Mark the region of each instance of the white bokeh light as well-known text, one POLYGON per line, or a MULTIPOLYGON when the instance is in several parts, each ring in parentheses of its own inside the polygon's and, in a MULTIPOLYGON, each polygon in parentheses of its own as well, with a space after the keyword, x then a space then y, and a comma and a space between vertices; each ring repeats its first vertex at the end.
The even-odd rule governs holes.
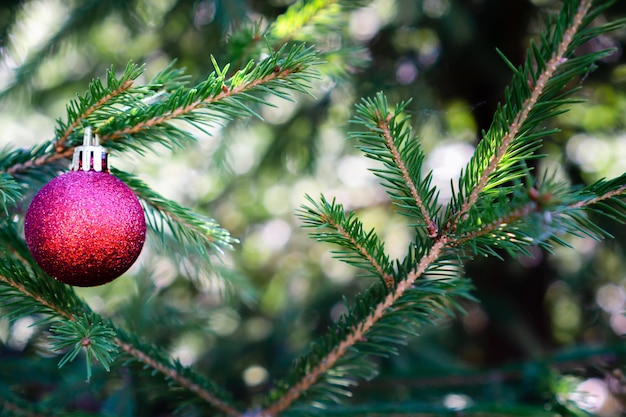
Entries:
POLYGON ((465 166, 472 156, 474 152, 474 147, 468 143, 462 142, 450 142, 441 145, 429 153, 425 162, 425 168, 432 171, 432 185, 438 188, 440 192, 439 196, 440 202, 445 202, 451 198, 452 194, 452 190, 450 185, 451 181, 457 183, 461 170, 465 166))

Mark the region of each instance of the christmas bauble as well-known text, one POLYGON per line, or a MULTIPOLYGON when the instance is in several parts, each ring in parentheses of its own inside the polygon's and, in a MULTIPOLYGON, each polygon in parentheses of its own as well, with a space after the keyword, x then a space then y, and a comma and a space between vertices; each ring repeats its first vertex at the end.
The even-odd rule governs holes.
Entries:
POLYGON ((52 277, 64 283, 77 286, 96 286, 112 281, 130 268, 140 254, 145 240, 146 226, 143 210, 136 196, 130 188, 120 180, 107 172, 105 164, 105 171, 80 169, 68 172, 50 181, 34 197, 25 216, 25 236, 28 247, 37 263, 52 277))

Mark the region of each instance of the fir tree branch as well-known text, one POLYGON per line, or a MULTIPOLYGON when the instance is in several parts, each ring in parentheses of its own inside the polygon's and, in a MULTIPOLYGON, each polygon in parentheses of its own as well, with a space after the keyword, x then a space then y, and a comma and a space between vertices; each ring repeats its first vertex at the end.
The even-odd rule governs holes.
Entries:
POLYGON ((404 209, 402 213, 412 218, 428 237, 435 239, 438 234, 438 227, 434 218, 439 210, 436 203, 437 189, 431 186, 432 173, 422 177, 422 169, 425 156, 417 138, 413 137, 408 117, 403 116, 404 110, 409 102, 400 103, 391 110, 385 97, 382 93, 378 93, 374 98, 362 100, 357 106, 357 116, 353 121, 364 126, 369 131, 351 133, 349 137, 360 141, 358 147, 367 157, 382 163, 384 168, 370 169, 374 174, 385 181, 382 185, 387 189, 395 204, 404 209))
MULTIPOLYGON (((492 177, 498 168, 513 143, 519 135, 524 133, 525 123, 536 106, 549 83, 557 71, 567 61, 567 57, 575 37, 592 5, 592 0, 581 0, 577 10, 571 21, 571 23, 565 30, 558 46, 531 87, 530 95, 522 102, 519 108, 489 159, 488 163, 480 172, 476 181, 471 183, 471 191, 452 219, 446 226, 447 232, 454 232, 458 223, 476 202, 481 194, 487 187, 492 177)), ((483 157, 477 152, 473 159, 483 157)), ((521 81, 522 72, 516 72, 521 81)), ((471 174, 471 168, 467 169, 471 174)))
POLYGON ((428 236, 433 239, 437 237, 438 231, 437 225, 431 217, 425 204, 419 194, 416 186, 403 159, 400 154, 391 133, 389 123, 396 115, 390 112, 385 118, 379 113, 377 126, 380 130, 389 150, 393 156, 393 160, 398 169, 401 171, 403 180, 408 188, 417 208, 418 208, 425 224, 428 236))
POLYGON ((513 209, 504 216, 497 219, 474 230, 467 232, 456 237, 451 240, 450 244, 456 246, 461 246, 468 242, 473 241, 480 237, 488 235, 503 227, 503 225, 509 225, 525 218, 530 214, 537 210, 538 206, 535 202, 531 201, 524 205, 513 209))
POLYGON ((367 338, 368 332, 387 314, 393 311, 392 307, 412 286, 419 277, 441 257, 448 242, 446 236, 440 236, 427 253, 419 261, 414 269, 407 274, 405 278, 399 281, 393 291, 389 292, 382 302, 375 306, 372 312, 350 330, 336 347, 326 355, 318 360, 316 366, 308 371, 300 381, 290 387, 286 393, 279 398, 272 404, 258 414, 264 417, 271 417, 276 416, 291 406, 292 403, 302 396, 319 380, 322 375, 330 370, 353 346, 367 338))
POLYGON ((303 220, 305 227, 320 229, 332 229, 333 233, 325 232, 313 233, 313 237, 320 241, 329 242, 348 249, 345 251, 337 252, 338 258, 350 264, 367 269, 380 277, 388 288, 392 288, 394 284, 394 277, 390 272, 392 268, 388 257, 385 253, 384 247, 373 230, 367 233, 363 232, 363 224, 355 217, 353 213, 346 217, 343 206, 333 201, 329 203, 322 195, 321 204, 317 204, 311 197, 306 196, 313 207, 303 206, 297 214, 303 220), (359 261, 355 261, 355 252, 357 253, 356 257, 359 261))
MULTIPOLYGON (((72 322, 78 322, 81 316, 79 310, 89 314, 93 322, 104 323, 114 331, 117 336, 111 339, 124 353, 167 377, 230 416, 237 416, 241 414, 224 399, 228 396, 220 390, 217 386, 200 377, 178 364, 172 364, 170 360, 160 356, 155 352, 148 353, 148 349, 139 347, 139 342, 133 340, 110 322, 106 321, 96 314, 91 312, 88 306, 80 301, 71 289, 42 274, 36 278, 29 276, 24 278, 33 281, 35 278, 38 285, 49 285, 61 287, 55 290, 40 289, 35 291, 13 277, 17 275, 15 270, 12 274, 5 273, 7 260, 0 259, 0 290, 3 284, 14 290, 14 296, 32 300, 30 307, 12 302, 9 293, 2 291, 2 305, 14 305, 18 306, 17 310, 12 312, 13 316, 18 313, 29 314, 36 312, 51 315, 52 319, 62 318, 72 322), (69 297, 72 302, 61 303, 64 297, 69 297), (55 296, 60 300, 52 300, 55 296)), ((14 262, 15 268, 24 268, 14 262)))
POLYGON ((173 201, 165 198, 151 189, 142 181, 128 173, 112 169, 112 173, 126 183, 135 193, 141 201, 145 209, 148 226, 156 232, 158 236, 163 236, 166 232, 164 225, 168 227, 177 241, 182 243, 183 248, 190 252, 199 252, 206 260, 211 252, 219 253, 225 248, 229 250, 236 241, 231 237, 228 231, 220 227, 216 221, 197 214, 173 201))
MULTIPOLYGON (((252 62, 226 80, 227 67, 223 69, 218 68, 204 81, 193 88, 179 88, 162 100, 135 108, 130 111, 105 106, 110 100, 102 101, 102 106, 94 107, 96 103, 82 110, 91 114, 98 110, 104 109, 98 120, 89 120, 99 135, 101 145, 120 151, 134 150, 140 152, 156 141, 168 147, 181 146, 180 139, 193 140, 191 133, 171 124, 175 120, 184 121, 197 128, 241 116, 250 115, 258 116, 245 102, 266 104, 263 99, 256 97, 254 93, 268 93, 289 100, 286 90, 308 93, 308 81, 318 76, 313 67, 319 63, 316 51, 301 44, 282 48, 259 63, 252 62)), ((5 172, 14 176, 24 171, 63 159, 69 159, 73 153, 73 147, 39 146, 28 152, 20 151, 23 162, 8 158, 12 162, 0 167, 0 173, 5 172)), ((131 79, 134 73, 127 68, 124 77, 131 79)), ((130 90, 111 97, 126 97, 130 90)), ((59 134, 63 138, 69 127, 64 127, 59 134)), ((170 71, 172 77, 181 78, 179 73, 170 71)), ((72 120, 79 120, 80 116, 72 112, 72 120)), ((133 100, 132 95, 127 100, 133 100)))
POLYGON ((110 92, 93 104, 84 110, 82 112, 75 120, 68 125, 56 141, 55 150, 56 153, 62 153, 66 150, 65 143, 73 132, 81 123, 85 119, 86 119, 97 110, 105 105, 110 101, 121 94, 131 89, 134 84, 134 80, 126 80, 117 88, 110 92))
POLYGON ((204 388, 198 383, 189 378, 182 375, 177 367, 169 366, 147 354, 143 350, 139 349, 133 344, 127 342, 118 337, 115 340, 116 344, 129 356, 160 373, 196 395, 222 412, 231 417, 239 417, 243 415, 226 401, 204 388))

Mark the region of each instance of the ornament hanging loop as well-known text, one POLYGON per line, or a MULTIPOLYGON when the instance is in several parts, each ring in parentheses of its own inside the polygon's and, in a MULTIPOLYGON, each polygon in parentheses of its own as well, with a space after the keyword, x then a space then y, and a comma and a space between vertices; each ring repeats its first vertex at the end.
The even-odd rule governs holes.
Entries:
POLYGON ((72 171, 85 171, 108 172, 108 156, 105 148, 100 145, 98 135, 93 135, 92 128, 88 125, 85 129, 83 141, 83 145, 75 147, 71 165, 70 167, 72 171))

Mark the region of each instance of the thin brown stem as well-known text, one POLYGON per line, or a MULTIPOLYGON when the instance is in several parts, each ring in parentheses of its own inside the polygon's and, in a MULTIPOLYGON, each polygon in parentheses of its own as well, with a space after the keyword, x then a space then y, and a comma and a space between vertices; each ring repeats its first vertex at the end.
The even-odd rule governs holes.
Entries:
POLYGON ((381 277, 382 277, 388 288, 392 288, 395 279, 383 269, 382 265, 379 264, 373 255, 369 253, 366 248, 354 239, 341 225, 337 223, 330 217, 322 215, 321 217, 322 221, 326 223, 330 226, 335 229, 351 243, 357 250, 374 268, 381 277))
POLYGON ((415 269, 399 282, 394 291, 389 293, 385 298, 383 302, 378 304, 373 312, 368 315, 365 319, 352 329, 346 337, 301 380, 289 389, 287 393, 266 409, 258 415, 265 417, 273 417, 285 410, 296 400, 306 392, 312 385, 316 383, 323 374, 333 367, 338 360, 345 355, 348 350, 358 342, 364 338, 366 334, 389 310, 393 305, 434 262, 439 258, 447 243, 446 237, 440 237, 434 244, 428 254, 422 257, 415 269))
POLYGON ((570 26, 566 30, 556 52, 552 56, 546 63, 545 69, 538 77, 530 96, 522 104, 521 108, 514 118, 509 127, 500 144, 496 149, 487 166, 482 172, 477 183, 473 188, 467 199, 465 200, 456 216, 454 221, 447 226, 448 231, 453 231, 461 218, 464 216, 477 201, 480 195, 487 185, 491 176, 495 173, 499 164, 505 155, 511 144, 519 134, 530 113, 537 103, 549 80, 552 78, 559 67, 565 60, 565 55, 582 23, 585 16, 588 12, 592 5, 592 0, 582 0, 570 26))
POLYGON ((588 200, 584 200, 577 203, 571 206, 571 208, 581 208, 589 206, 597 203, 617 196, 622 194, 626 192, 626 184, 617 189, 608 192, 602 195, 593 198, 588 200))
POLYGON ((478 230, 472 231, 459 236, 454 239, 450 244, 457 246, 461 245, 469 241, 488 234, 496 230, 504 225, 521 219, 537 209, 537 203, 533 202, 530 202, 514 210, 505 216, 496 220, 493 222, 482 227, 478 230))

